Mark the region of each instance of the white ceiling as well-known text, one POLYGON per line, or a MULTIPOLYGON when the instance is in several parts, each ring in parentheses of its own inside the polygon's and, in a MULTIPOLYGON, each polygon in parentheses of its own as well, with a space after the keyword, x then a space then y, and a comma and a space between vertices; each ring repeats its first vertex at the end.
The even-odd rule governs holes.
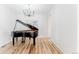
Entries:
MULTIPOLYGON (((41 14, 39 13, 44 14, 48 14, 53 7, 55 5, 51 4, 30 4, 30 8, 34 10, 36 12, 34 13, 41 14)), ((27 8, 26 9, 28 8, 28 4, 10 4, 8 5, 7 5, 10 9, 19 14, 21 14, 23 10, 23 9, 27 8)))

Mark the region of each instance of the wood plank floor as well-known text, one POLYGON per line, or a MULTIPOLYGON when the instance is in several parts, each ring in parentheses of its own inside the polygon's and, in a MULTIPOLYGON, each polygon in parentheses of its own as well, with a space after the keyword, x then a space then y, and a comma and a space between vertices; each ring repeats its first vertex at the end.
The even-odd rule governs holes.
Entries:
MULTIPOLYGON (((0 48, 0 53, 3 54, 62 54, 62 53, 59 48, 58 49, 55 45, 50 39, 46 38, 38 38, 40 39, 36 39, 36 44, 37 45, 33 46, 33 40, 31 39, 32 40, 26 39, 26 42, 25 43, 21 43, 21 40, 18 41, 15 45, 16 46, 12 46, 12 42, 11 42, 4 46, 0 48)), ((19 37, 19 39, 20 39, 20 38, 19 37)))

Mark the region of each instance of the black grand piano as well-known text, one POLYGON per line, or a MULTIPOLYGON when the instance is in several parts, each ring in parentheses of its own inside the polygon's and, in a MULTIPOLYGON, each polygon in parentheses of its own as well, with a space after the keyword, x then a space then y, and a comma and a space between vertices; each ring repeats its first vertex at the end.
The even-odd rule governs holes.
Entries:
MULTIPOLYGON (((38 35, 38 28, 35 27, 35 26, 28 24, 25 23, 19 20, 16 20, 16 23, 18 22, 23 25, 26 26, 32 30, 26 30, 28 29, 24 30, 17 31, 13 30, 12 32, 12 36, 13 44, 14 47, 15 41, 15 37, 17 42, 18 41, 18 37, 22 37, 22 43, 26 42, 25 41, 25 37, 29 37, 30 38, 28 39, 33 38, 33 45, 35 45, 35 40, 38 35)), ((16 24, 15 25, 16 28, 16 24)))

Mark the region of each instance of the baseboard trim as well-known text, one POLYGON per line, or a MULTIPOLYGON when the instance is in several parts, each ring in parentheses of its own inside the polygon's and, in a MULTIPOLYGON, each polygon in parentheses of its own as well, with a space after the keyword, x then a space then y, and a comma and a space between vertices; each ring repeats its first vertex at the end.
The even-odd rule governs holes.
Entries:
POLYGON ((11 41, 8 42, 4 44, 5 45, 0 46, 2 48, 8 45, 11 41))

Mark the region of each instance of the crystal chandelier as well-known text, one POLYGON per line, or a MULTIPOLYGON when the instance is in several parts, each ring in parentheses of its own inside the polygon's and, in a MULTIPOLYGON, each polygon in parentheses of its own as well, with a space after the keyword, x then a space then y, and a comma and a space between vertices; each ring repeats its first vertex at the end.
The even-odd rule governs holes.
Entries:
POLYGON ((29 17, 34 16, 35 12, 35 11, 30 8, 30 5, 28 5, 28 9, 24 9, 23 11, 24 15, 29 17))

